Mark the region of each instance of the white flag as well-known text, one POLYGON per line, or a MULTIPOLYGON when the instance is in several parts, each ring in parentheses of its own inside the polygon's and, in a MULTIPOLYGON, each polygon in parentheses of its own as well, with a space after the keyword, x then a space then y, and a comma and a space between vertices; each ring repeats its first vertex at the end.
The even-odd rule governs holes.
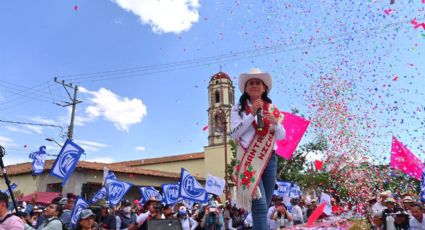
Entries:
POLYGON ((209 174, 208 174, 205 188, 208 193, 216 194, 216 195, 220 196, 222 195, 225 188, 225 180, 221 178, 213 176, 209 174))

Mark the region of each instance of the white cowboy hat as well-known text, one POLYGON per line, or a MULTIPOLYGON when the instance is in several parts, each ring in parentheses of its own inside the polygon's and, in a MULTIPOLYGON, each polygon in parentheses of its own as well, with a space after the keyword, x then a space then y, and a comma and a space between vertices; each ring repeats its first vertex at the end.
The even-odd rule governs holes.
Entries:
POLYGON ((272 87, 272 80, 270 74, 266 72, 261 72, 261 70, 257 68, 253 68, 248 72, 250 73, 242 73, 239 78, 239 88, 242 94, 243 93, 245 92, 245 87, 248 80, 253 79, 259 79, 263 81, 263 82, 267 87, 267 92, 270 92, 272 87))

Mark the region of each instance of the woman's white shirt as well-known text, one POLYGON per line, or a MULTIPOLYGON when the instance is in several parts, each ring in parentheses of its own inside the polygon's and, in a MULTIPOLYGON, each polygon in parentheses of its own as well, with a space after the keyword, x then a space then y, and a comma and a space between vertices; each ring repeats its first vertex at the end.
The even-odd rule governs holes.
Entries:
MULTIPOLYGON (((257 118, 251 114, 248 114, 244 111, 239 114, 240 106, 238 105, 233 106, 231 111, 230 128, 230 134, 233 140, 237 140, 244 148, 248 148, 256 133, 256 131, 252 123, 257 118)), ((275 131, 275 136, 276 140, 281 140, 285 138, 285 130, 282 124, 271 125, 275 131)), ((278 145, 275 143, 273 149, 276 150, 278 145)), ((249 107, 250 105, 249 101, 248 103, 249 107)))

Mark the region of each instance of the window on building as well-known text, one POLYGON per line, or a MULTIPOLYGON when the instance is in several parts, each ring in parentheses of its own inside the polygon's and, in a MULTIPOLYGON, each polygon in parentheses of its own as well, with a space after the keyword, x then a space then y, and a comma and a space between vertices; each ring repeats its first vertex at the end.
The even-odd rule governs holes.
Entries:
POLYGON ((220 95, 218 91, 215 91, 215 103, 220 103, 220 95))

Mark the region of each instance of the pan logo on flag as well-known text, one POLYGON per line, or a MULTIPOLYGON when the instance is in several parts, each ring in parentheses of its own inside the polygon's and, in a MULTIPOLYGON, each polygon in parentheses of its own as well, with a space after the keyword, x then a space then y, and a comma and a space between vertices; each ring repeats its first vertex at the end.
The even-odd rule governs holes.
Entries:
POLYGON ((179 196, 178 192, 179 188, 178 185, 170 185, 168 188, 168 196, 170 200, 177 200, 178 198, 178 194, 179 196))
POLYGON ((193 198, 196 198, 200 196, 205 192, 204 189, 195 187, 195 182, 193 177, 189 174, 187 174, 183 179, 182 184, 183 182, 183 188, 187 195, 193 198))
POLYGON ((61 175, 61 176, 65 177, 65 176, 70 169, 77 160, 78 162, 78 159, 80 155, 79 151, 73 149, 68 151, 67 151, 60 155, 58 160, 59 164, 59 171, 61 175))
POLYGON ((112 184, 110 184, 109 191, 109 195, 111 200, 116 200, 126 189, 124 184, 120 182, 115 182, 112 184))
POLYGON ((94 198, 97 200, 102 199, 104 199, 106 196, 106 191, 102 190, 101 190, 97 193, 96 194, 94 198))
POLYGON ((75 202, 75 205, 72 211, 71 220, 72 224, 77 224, 78 219, 80 212, 84 209, 88 207, 89 203, 83 199, 83 198, 79 196, 75 202))

